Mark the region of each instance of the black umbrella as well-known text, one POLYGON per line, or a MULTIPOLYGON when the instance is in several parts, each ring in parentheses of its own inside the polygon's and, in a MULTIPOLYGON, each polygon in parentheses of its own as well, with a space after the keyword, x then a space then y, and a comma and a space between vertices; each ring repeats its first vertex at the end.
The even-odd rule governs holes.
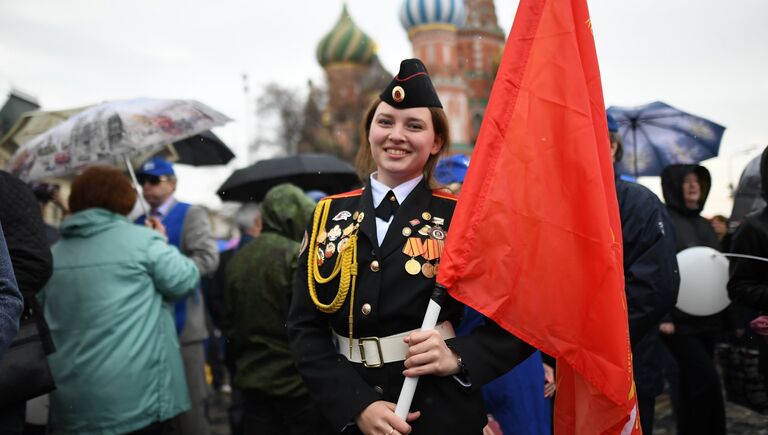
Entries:
POLYGON ((269 190, 276 185, 286 182, 290 182, 305 190, 320 190, 329 194, 340 193, 360 184, 353 167, 347 163, 333 156, 325 154, 299 154, 293 156, 276 158, 259 161, 250 166, 235 171, 218 190, 217 194, 225 201, 238 201, 242 202, 255 201, 260 202, 269 190))
POLYGON ((761 155, 758 155, 748 163, 741 175, 738 185, 734 193, 734 200, 733 207, 730 218, 732 222, 739 223, 747 214, 760 208, 767 204, 761 195, 762 187, 760 172, 760 163, 761 155))
POLYGON ((180 141, 174 142, 173 145, 178 155, 177 163, 199 166, 224 165, 235 157, 234 153, 226 146, 220 138, 210 131, 205 131, 201 133, 180 141))

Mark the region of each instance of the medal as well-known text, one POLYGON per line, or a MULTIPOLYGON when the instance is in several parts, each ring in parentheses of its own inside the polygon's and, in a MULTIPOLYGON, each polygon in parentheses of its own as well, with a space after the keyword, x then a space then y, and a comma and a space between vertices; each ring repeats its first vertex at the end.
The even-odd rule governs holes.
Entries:
POLYGON ((332 242, 339 238, 340 235, 341 237, 342 231, 339 225, 335 225, 328 233, 328 240, 332 242))
POLYGON ((352 214, 350 212, 346 211, 342 211, 332 218, 333 221, 336 221, 345 220, 352 216, 352 214))
POLYGON ((433 265, 428 262, 426 262, 422 265, 421 270, 422 273, 426 278, 430 279, 434 278, 435 274, 435 270, 433 265))
POLYGON ((348 246, 349 240, 348 238, 342 238, 338 243, 338 251, 340 255, 346 248, 348 246))
POLYGON ((422 213, 422 217, 425 221, 429 221, 432 217, 430 213, 425 211, 425 212, 422 213))
POLYGON ((443 229, 439 227, 432 227, 428 232, 429 237, 433 239, 439 240, 443 240, 445 237, 445 233, 443 229))
POLYGON ((443 218, 435 217, 432 220, 432 221, 436 226, 440 226, 444 225, 444 220, 443 218))
POLYGON ((402 230, 402 235, 406 237, 410 236, 412 233, 412 232, 411 228, 407 227, 404 227, 402 230))
POLYGON ((405 271, 411 275, 415 275, 419 274, 421 270, 421 266, 419 262, 415 257, 422 255, 424 247, 419 237, 409 237, 407 240, 402 252, 412 258, 405 263, 405 271))
POLYGON ((419 224, 420 222, 420 220, 418 219, 413 219, 409 221, 409 223, 411 226, 415 226, 419 224))
POLYGON ((317 264, 318 266, 322 266, 325 260, 325 258, 324 253, 322 249, 318 247, 317 254, 317 264))
POLYGON ((429 232, 432 226, 426 225, 420 229, 419 230, 418 232, 420 235, 427 236, 429 235, 429 232))
POLYGON ((424 258, 428 261, 436 260, 440 255, 439 241, 434 239, 427 239, 424 244, 425 248, 422 254, 424 258))
POLYGON ((419 262, 413 258, 412 258, 405 263, 405 269, 408 274, 413 275, 418 275, 421 270, 421 268, 419 262))
POLYGON ((336 251, 336 247, 334 243, 333 242, 329 242, 326 247, 325 250, 325 259, 329 259, 333 256, 336 251))
POLYGON ((350 223, 343 231, 342 234, 343 237, 349 236, 354 230, 355 228, 355 224, 350 223))
POLYGON ((324 243, 327 237, 327 234, 325 230, 323 228, 317 236, 316 241, 319 245, 320 244, 324 243))

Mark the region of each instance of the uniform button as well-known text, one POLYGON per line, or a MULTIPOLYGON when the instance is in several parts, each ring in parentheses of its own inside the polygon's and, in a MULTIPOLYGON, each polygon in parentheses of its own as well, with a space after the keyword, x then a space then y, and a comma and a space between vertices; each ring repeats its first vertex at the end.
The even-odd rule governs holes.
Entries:
POLYGON ((377 260, 373 260, 370 265, 370 267, 371 271, 376 272, 378 272, 380 269, 380 265, 378 261, 377 260))
POLYGON ((382 387, 378 386, 374 386, 374 388, 373 388, 376 393, 380 395, 383 395, 383 391, 382 387))
POLYGON ((371 305, 367 303, 363 304, 361 310, 363 314, 364 315, 369 315, 372 309, 371 305))

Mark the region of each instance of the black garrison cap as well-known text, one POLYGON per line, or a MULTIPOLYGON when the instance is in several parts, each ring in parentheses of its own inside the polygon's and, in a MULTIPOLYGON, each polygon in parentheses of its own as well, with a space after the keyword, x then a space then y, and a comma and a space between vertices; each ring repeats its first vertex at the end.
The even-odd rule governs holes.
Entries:
POLYGON ((434 107, 443 108, 425 66, 420 59, 406 59, 401 62, 400 69, 398 73, 380 95, 380 99, 394 107, 400 109, 419 107, 434 107))

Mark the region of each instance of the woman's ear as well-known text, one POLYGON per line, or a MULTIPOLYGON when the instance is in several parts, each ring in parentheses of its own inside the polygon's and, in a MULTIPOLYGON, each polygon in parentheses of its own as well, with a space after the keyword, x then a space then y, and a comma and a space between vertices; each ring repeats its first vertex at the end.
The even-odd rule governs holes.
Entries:
POLYGON ((435 141, 430 151, 430 155, 435 155, 439 153, 441 150, 443 146, 443 142, 444 142, 442 137, 436 136, 435 141))

